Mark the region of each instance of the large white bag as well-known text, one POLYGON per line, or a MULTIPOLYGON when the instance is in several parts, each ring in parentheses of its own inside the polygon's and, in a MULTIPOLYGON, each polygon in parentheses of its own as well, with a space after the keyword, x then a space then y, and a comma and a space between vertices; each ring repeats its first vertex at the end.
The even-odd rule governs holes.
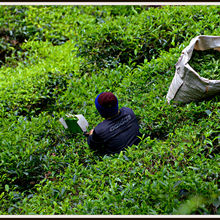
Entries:
POLYGON ((210 80, 206 78, 201 77, 188 63, 192 56, 193 50, 201 50, 214 49, 220 51, 220 36, 213 36, 201 35, 192 39, 189 45, 183 50, 181 55, 178 61, 175 65, 176 69, 174 77, 171 83, 166 97, 168 102, 172 101, 184 103, 188 103, 192 101, 195 101, 204 99, 214 95, 220 94, 220 80, 210 80))

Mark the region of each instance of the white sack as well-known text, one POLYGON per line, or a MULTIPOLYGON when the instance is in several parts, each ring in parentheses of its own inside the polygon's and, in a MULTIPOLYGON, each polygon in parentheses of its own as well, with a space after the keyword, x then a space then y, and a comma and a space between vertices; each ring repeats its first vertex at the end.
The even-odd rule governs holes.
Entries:
POLYGON ((176 102, 187 103, 193 101, 201 100, 208 97, 218 94, 220 94, 220 80, 211 80, 201 77, 188 63, 191 58, 194 49, 197 50, 201 50, 214 49, 220 51, 220 36, 210 36, 202 35, 196 37, 192 39, 189 45, 183 50, 181 55, 176 65, 176 69, 175 74, 170 86, 166 97, 169 104, 171 100, 176 102))

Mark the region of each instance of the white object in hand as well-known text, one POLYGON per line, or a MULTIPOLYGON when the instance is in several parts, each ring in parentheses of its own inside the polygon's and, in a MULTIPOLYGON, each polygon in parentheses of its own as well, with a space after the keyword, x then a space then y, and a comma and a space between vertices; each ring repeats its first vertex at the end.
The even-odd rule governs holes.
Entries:
POLYGON ((63 125, 66 130, 68 127, 64 119, 62 118, 59 119, 59 120, 62 125, 63 125))
POLYGON ((77 115, 74 115, 79 119, 77 123, 78 123, 78 124, 81 128, 83 132, 86 132, 87 128, 89 125, 87 121, 83 115, 81 114, 77 115))

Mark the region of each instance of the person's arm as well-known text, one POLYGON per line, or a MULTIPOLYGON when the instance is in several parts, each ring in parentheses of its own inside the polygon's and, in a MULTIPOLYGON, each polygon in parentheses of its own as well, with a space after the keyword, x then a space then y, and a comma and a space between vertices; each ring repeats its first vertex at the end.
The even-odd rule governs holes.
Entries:
POLYGON ((90 148, 95 151, 100 151, 98 152, 102 153, 104 149, 103 150, 104 146, 104 142, 98 135, 95 131, 95 129, 92 129, 89 133, 89 135, 87 141, 90 148))

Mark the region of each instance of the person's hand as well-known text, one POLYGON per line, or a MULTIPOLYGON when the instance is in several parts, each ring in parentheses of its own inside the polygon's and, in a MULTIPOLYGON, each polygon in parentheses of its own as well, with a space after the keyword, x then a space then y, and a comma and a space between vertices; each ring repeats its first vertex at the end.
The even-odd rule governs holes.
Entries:
POLYGON ((92 130, 91 130, 88 132, 84 132, 84 135, 87 136, 87 137, 92 135, 94 130, 93 128, 92 130))
POLYGON ((90 129, 89 135, 92 135, 94 130, 93 128, 91 131, 90 129))

